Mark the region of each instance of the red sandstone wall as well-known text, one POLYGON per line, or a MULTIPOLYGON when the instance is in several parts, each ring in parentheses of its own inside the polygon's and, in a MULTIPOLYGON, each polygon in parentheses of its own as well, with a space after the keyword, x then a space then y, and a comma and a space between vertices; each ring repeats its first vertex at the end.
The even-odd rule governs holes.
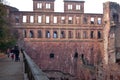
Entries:
MULTIPOLYGON (((84 54, 86 60, 88 60, 89 64, 93 64, 95 65, 100 62, 102 57, 100 56, 102 55, 100 45, 101 47, 101 43, 93 42, 26 42, 26 50, 27 52, 39 66, 41 69, 46 70, 55 70, 62 71, 64 73, 70 73, 71 75, 80 77, 84 75, 87 76, 87 74, 85 75, 84 73, 87 72, 85 73, 89 72, 88 70, 84 71, 81 71, 86 69, 82 69, 82 65, 81 54, 84 54), (78 54, 78 58, 76 60, 74 57, 75 52, 79 53, 78 54), (52 59, 49 57, 50 53, 54 53, 54 58, 52 59), (93 48, 92 54, 91 52, 91 48, 93 48), (80 73, 84 72, 83 74, 80 73)), ((88 77, 89 79, 89 74, 88 77)))

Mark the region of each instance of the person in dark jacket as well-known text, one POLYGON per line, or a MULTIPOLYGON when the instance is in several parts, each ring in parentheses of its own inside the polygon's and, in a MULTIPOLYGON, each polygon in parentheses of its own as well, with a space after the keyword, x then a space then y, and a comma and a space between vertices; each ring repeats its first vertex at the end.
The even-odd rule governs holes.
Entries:
POLYGON ((16 61, 20 61, 19 54, 20 53, 19 50, 18 46, 15 46, 14 48, 15 60, 16 61))

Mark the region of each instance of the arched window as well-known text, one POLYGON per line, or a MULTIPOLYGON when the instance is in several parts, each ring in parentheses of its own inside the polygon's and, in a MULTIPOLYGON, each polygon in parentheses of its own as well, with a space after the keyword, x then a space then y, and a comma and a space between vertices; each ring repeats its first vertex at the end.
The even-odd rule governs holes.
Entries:
POLYGON ((30 30, 30 38, 34 38, 34 34, 33 30, 30 30))
POLYGON ((57 31, 54 31, 53 34, 53 38, 58 38, 58 36, 57 31))
POLYGON ((101 37, 101 33, 102 32, 98 31, 98 39, 102 38, 101 37))
POLYGON ((68 34, 68 38, 73 38, 73 34, 72 31, 69 31, 68 34))
POLYGON ((90 37, 93 38, 94 38, 94 31, 91 31, 90 37))
POLYGON ((83 31, 83 38, 86 39, 87 39, 87 31, 83 31))
POLYGON ((46 31, 46 38, 50 38, 50 32, 48 31, 46 31))
POLYGON ((76 34, 76 38, 80 39, 81 37, 81 36, 80 32, 77 32, 76 34))
POLYGON ((27 37, 27 33, 26 30, 23 30, 23 37, 26 38, 27 37))
POLYGON ((78 58, 78 52, 75 52, 74 57, 74 58, 78 58))
POLYGON ((65 33, 66 32, 62 31, 61 32, 60 38, 65 38, 65 33))
POLYGON ((42 34, 41 30, 38 30, 38 38, 42 38, 42 34))

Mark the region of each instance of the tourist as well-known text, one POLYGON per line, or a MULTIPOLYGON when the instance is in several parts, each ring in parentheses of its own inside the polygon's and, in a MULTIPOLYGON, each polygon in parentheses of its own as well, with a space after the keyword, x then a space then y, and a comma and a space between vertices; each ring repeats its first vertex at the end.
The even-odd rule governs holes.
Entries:
POLYGON ((20 61, 19 54, 20 53, 19 50, 18 46, 15 46, 14 48, 15 60, 16 61, 20 61))

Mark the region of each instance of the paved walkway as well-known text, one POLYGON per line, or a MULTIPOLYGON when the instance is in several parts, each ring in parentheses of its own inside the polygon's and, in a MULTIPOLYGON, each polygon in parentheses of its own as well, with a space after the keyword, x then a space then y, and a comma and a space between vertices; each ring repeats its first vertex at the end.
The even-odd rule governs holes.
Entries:
MULTIPOLYGON (((12 61, 11 57, 9 58, 6 56, 2 57, 0 57, 0 80, 24 80, 24 76, 23 67, 23 60, 21 59, 21 61, 19 62, 12 61)), ((20 59, 21 58, 23 57, 20 55, 20 59)))

